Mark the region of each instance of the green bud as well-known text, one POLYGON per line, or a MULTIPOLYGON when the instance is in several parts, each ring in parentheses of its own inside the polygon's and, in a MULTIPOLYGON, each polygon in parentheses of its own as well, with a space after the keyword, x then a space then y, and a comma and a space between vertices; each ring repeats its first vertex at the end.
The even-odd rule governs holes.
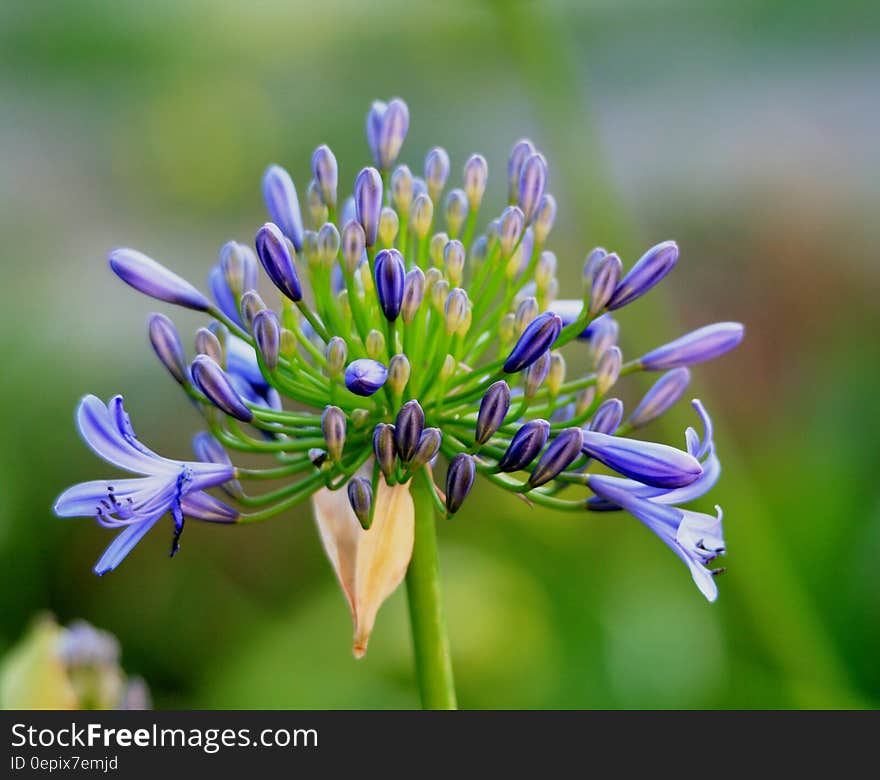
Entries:
POLYGON ((388 248, 392 247, 399 230, 399 219, 397 213, 391 208, 386 207, 382 209, 379 223, 378 234, 380 243, 383 248, 388 248))
POLYGON ((565 380, 566 366, 564 358, 561 353, 557 351, 552 351, 550 357, 550 365, 547 377, 545 381, 546 385, 551 396, 556 396, 560 391, 561 387, 565 380))
POLYGON ((409 380, 411 372, 411 367, 408 359, 405 354, 395 354, 391 359, 389 363, 387 384, 394 394, 401 396, 409 380))
POLYGON ((444 256, 444 250, 449 241, 449 237, 447 233, 443 232, 438 232, 433 236, 429 245, 429 253, 433 266, 439 269, 443 268, 444 256))
POLYGON ((335 336, 331 338, 326 347, 325 353, 327 362, 327 369, 330 376, 335 377, 340 375, 344 369, 347 359, 347 345, 344 339, 338 336, 335 336))
POLYGON ((365 348, 368 356, 376 361, 378 359, 385 354, 385 337, 382 332, 375 329, 373 329, 366 335, 365 348))

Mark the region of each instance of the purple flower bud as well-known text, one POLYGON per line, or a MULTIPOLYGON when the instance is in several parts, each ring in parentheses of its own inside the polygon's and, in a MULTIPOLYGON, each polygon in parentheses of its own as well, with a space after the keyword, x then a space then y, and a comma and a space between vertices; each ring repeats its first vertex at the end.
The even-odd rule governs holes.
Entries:
POLYGON ((524 370, 524 384, 523 393, 526 398, 533 398, 547 377, 550 368, 551 360, 549 351, 542 353, 542 355, 524 370))
POLYGON ((258 256, 267 274, 278 289, 291 300, 295 302, 302 300, 302 290, 294 262, 291 256, 288 244, 278 226, 272 223, 265 223, 256 234, 255 243, 258 256))
POLYGON ((550 443, 545 452, 531 473, 528 482, 530 488, 538 487, 552 480, 568 467, 580 454, 582 443, 582 433, 580 428, 567 428, 559 433, 550 443))
POLYGON ((452 458, 447 471, 446 488, 446 503, 448 514, 453 514, 458 511, 471 490, 475 479, 475 463, 473 457, 466 453, 459 453, 452 458))
POLYGON ((348 481, 347 491, 349 502, 360 524, 364 530, 369 530, 371 523, 371 509, 373 496, 372 491, 372 486, 369 480, 363 477, 354 477, 348 481))
POLYGON ((254 290, 249 290, 241 297, 240 316, 239 320, 248 331, 252 330, 253 320, 257 313, 267 308, 261 296, 254 290))
POLYGON ((328 267, 336 257, 340 247, 341 239, 338 230, 334 224, 329 222, 322 225, 317 235, 317 254, 320 260, 328 267))
POLYGON ((558 337, 562 328, 562 320, 557 314, 550 312, 545 312, 534 319, 525 329, 504 364, 503 369, 505 373, 515 373, 530 365, 544 353, 550 349, 558 337))
POLYGON ((488 165, 486 160, 482 155, 474 154, 465 163, 463 175, 464 191, 466 195, 469 208, 474 211, 479 208, 481 202, 486 189, 488 178, 488 165))
POLYGON ((589 340, 593 351, 594 357, 600 358, 605 352, 609 348, 616 345, 619 334, 619 323, 608 314, 605 314, 595 320, 588 328, 586 336, 589 340))
POLYGON ((345 340, 338 336, 332 336, 326 346, 325 353, 328 373, 332 376, 336 376, 342 372, 347 356, 347 344, 345 340))
POLYGON ((447 196, 445 203, 445 215, 448 229, 451 236, 457 236, 468 214, 468 202, 466 194, 463 190, 457 188, 450 191, 447 196))
POLYGON ((591 318, 599 314, 604 308, 614 293, 622 273, 622 265, 618 256, 613 253, 605 256, 598 264, 592 279, 590 290, 588 306, 588 312, 591 318))
POLYGON ((185 384, 188 380, 185 355, 179 335, 172 321, 165 315, 158 313, 150 314, 148 329, 149 338, 155 352, 162 363, 178 383, 185 384))
POLYGON ((204 327, 197 329, 195 343, 196 353, 206 355, 210 357, 222 367, 224 364, 224 354, 223 349, 218 338, 210 329, 204 327))
POLYGON ((425 158, 424 177, 429 196, 435 202, 446 184, 450 169, 450 160, 446 151, 440 147, 435 147, 429 151, 425 158))
POLYGON ((380 136, 382 129, 383 119, 388 107, 386 102, 381 101, 374 101, 371 106, 366 118, 366 135, 369 148, 376 164, 380 165, 380 155, 379 148, 380 136))
POLYGON ((435 458, 439 451, 442 440, 442 436, 441 431, 437 428, 431 427, 424 429, 420 438, 415 452, 409 462, 409 469, 412 472, 431 462, 435 458))
POLYGON ((630 303, 643 295, 665 277, 671 270, 677 261, 679 252, 677 244, 673 241, 665 241, 651 248, 640 258, 619 283, 607 305, 608 310, 615 310, 630 303))
POLYGON ((584 291, 589 292, 591 288, 593 279, 600 263, 608 253, 603 247, 596 247, 588 253, 583 266, 582 277, 584 285, 584 291))
POLYGON ((734 348, 742 341, 744 334, 744 325, 736 322, 720 322, 700 328, 650 352, 641 359, 642 366, 647 370, 663 370, 700 363, 718 357, 734 348))
POLYGON ((255 314, 252 324, 252 331, 258 348, 269 371, 273 371, 277 368, 279 356, 281 333, 281 327, 278 317, 275 312, 269 309, 264 309, 255 314))
POLYGON ((647 392, 637 407, 630 416, 629 423, 632 427, 637 428, 645 425, 663 414, 674 405, 688 387, 690 380, 690 372, 685 366, 670 371, 663 375, 647 392))
POLYGON ((205 355, 197 355, 193 361, 191 368, 192 377, 197 386, 211 402, 225 413, 240 420, 247 422, 253 418, 253 414, 235 389, 229 377, 214 360, 205 355))
POLYGON ((413 233, 420 239, 424 239, 427 235, 430 229, 432 223, 434 210, 433 203, 430 198, 426 193, 420 193, 415 196, 411 205, 410 216, 410 223, 413 233))
POLYGON ((219 253, 219 265, 225 282, 233 296, 241 296, 245 291, 257 288, 258 278, 257 260, 249 247, 231 240, 222 246, 219 253))
POLYGON ((538 244, 543 244, 554 224, 557 211, 557 202, 552 194, 546 193, 542 198, 538 206, 533 225, 536 240, 538 244))
POLYGON ((351 362, 345 370, 345 383, 348 390, 357 395, 367 397, 372 395, 383 386, 387 378, 387 367, 375 360, 367 358, 361 358, 351 362))
POLYGON ((590 431, 583 431, 583 453, 594 458, 618 473, 654 487, 671 488, 683 487, 691 483, 701 475, 702 467, 696 459, 688 453, 666 445, 641 441, 590 431))
POLYGON ((383 188, 380 174, 375 168, 367 167, 362 170, 357 177, 354 186, 354 195, 357 218, 364 230, 366 247, 372 247, 376 241, 382 206, 383 188))
POLYGON ((550 430, 550 423, 542 419, 536 419, 526 423, 517 431, 497 467, 500 472, 511 472, 521 470, 527 467, 543 448, 548 438, 550 430))
POLYGON ((624 412, 624 407, 622 402, 616 398, 611 398, 602 403, 594 414, 590 422, 588 430, 609 435, 614 435, 622 420, 624 412))
POLYGON ((391 322, 395 321, 400 314, 403 298, 406 274, 404 261, 400 252, 396 249, 387 249, 379 251, 375 259, 375 277, 376 289, 380 305, 386 318, 391 322))
POLYGON ((380 422, 375 428, 373 435, 373 448, 376 461, 387 481, 392 479, 396 469, 397 450, 395 440, 395 425, 380 422))
POLYGON ((469 310, 469 300, 467 294, 462 288, 456 287, 449 294, 445 303, 444 312, 446 321, 445 326, 446 332, 450 335, 457 332, 467 318, 469 310))
POLYGON ((295 186, 288 172, 278 165, 272 165, 266 171, 262 180, 263 196, 272 222, 279 226, 284 235, 291 241, 298 252, 302 248, 303 226, 300 207, 295 186))
POLYGON ((503 423, 510 407, 511 399, 511 393, 508 384, 503 380, 499 380, 491 385, 485 393, 481 402, 475 429, 475 440, 477 444, 485 444, 495 433, 503 423))
POLYGON ((344 413, 338 406, 327 405, 322 414, 322 433, 327 446, 327 451, 332 459, 337 463, 341 461, 343 451, 346 438, 347 421, 344 413))
POLYGON ((620 350, 617 346, 610 346, 602 352, 597 363, 596 372, 596 382, 597 390, 600 395, 604 395, 616 382, 620 374, 622 363, 622 354, 620 350))
POLYGON ((343 263, 344 261, 346 272, 352 275, 364 259, 366 240, 364 231, 360 223, 354 220, 350 220, 344 226, 341 240, 343 263))
POLYGON ((335 208, 337 200, 338 170, 337 162, 333 153, 327 145, 321 145, 314 152, 311 160, 313 175, 324 203, 331 208, 335 208))
POLYGON ((521 235, 525 224, 525 218, 521 209, 516 206, 508 206, 502 213, 499 225, 499 240, 503 257, 509 257, 513 251, 515 246, 521 235))
POLYGON ((531 141, 527 139, 521 139, 514 145, 509 156, 508 167, 509 191, 508 197, 511 203, 516 202, 518 197, 520 174, 522 166, 526 159, 535 153, 535 148, 531 141))
POLYGON ((395 423, 395 440, 398 454, 403 462, 409 462, 416 452, 424 428, 425 418, 421 405, 415 400, 411 400, 403 404, 397 415, 395 423))
POLYGON ((547 164, 545 158, 539 152, 530 156, 523 162, 519 177, 518 190, 518 203, 524 214, 526 223, 530 224, 537 211, 538 206, 544 194, 547 176, 547 164))
POLYGON ((398 98, 393 98, 388 104, 381 118, 381 125, 377 138, 378 164, 380 168, 387 171, 395 163, 406 136, 409 124, 409 113, 405 102, 398 98))
POLYGON ((403 297, 401 307, 401 315, 405 323, 410 324, 413 320, 415 315, 423 300, 425 289, 425 276, 419 267, 414 267, 411 271, 407 272, 404 282, 404 286, 403 297))
POLYGON ((394 170, 391 180, 391 184, 392 202, 401 217, 405 219, 409 213, 410 205, 414 196, 413 185, 413 176, 407 165, 400 165, 394 170))
POLYGON ((188 282, 159 263, 138 251, 126 248, 119 248, 111 251, 108 256, 110 267, 122 280, 140 292, 159 300, 200 311, 208 310, 211 306, 209 299, 188 282))
MULTIPOLYGON (((192 447, 197 459, 205 463, 213 463, 232 467, 232 463, 228 454, 216 438, 207 431, 202 431, 195 435, 192 442, 192 447)), ((231 480, 220 484, 221 489, 232 497, 239 497, 244 493, 238 480, 231 480)))

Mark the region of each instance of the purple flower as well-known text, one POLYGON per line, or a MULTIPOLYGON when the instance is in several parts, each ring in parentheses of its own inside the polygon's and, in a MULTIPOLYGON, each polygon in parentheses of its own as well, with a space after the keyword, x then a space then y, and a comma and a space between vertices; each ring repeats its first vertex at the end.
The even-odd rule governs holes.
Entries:
POLYGON ((607 305, 608 310, 614 310, 625 306, 643 295, 665 277, 672 269, 677 261, 679 252, 677 244, 673 241, 665 241, 651 248, 641 257, 619 283, 607 305))
POLYGON ((326 145, 321 145, 314 152, 312 158, 312 171, 320 191, 323 202, 330 208, 336 208, 338 177, 338 166, 335 156, 330 148, 326 145))
POLYGON ((713 359, 733 349, 742 341, 744 334, 744 325, 736 322, 720 322, 700 328, 650 352, 639 361, 646 370, 663 370, 700 363, 713 359))
POLYGON ((415 455, 424 429, 425 417, 423 410, 418 401, 413 399, 403 404, 396 417, 394 429, 395 435, 396 449, 401 459, 405 463, 409 462, 415 455))
POLYGON ((120 248, 111 251, 108 256, 110 267, 122 280, 140 292, 159 300, 200 311, 206 311, 212 307, 209 299, 188 282, 159 263, 142 253, 132 249, 120 248))
POLYGON ((624 410, 623 402, 616 398, 611 398, 602 403, 594 414, 590 422, 589 429, 591 431, 609 435, 613 435, 619 426, 623 416, 624 410))
POLYGON ((278 226, 272 223, 265 223, 256 234, 255 242, 258 256, 266 272, 277 288, 291 300, 295 302, 302 300, 302 289, 293 259, 284 236, 278 226))
POLYGON ((367 116, 366 130, 368 143, 377 166, 384 170, 389 170, 396 160, 406 136, 409 123, 409 114, 408 109, 404 101, 397 97, 386 103, 379 101, 374 102, 367 116))
POLYGON ((165 315, 158 313, 150 314, 148 330, 150 342, 160 360, 177 382, 185 385, 189 380, 184 352, 178 333, 172 321, 165 315))
POLYGON ((537 360, 543 353, 550 349, 558 337, 562 327, 562 321, 558 314, 551 312, 544 312, 529 323, 503 365, 504 373, 515 373, 527 367, 537 360))
POLYGON ((706 566, 725 550, 722 527, 722 513, 720 507, 716 507, 717 516, 686 510, 640 498, 615 484, 607 477, 593 475, 588 478, 589 487, 600 497, 621 507, 646 525, 688 566, 695 583, 706 598, 711 602, 716 600, 718 593, 714 578, 721 570, 710 570, 706 566))
POLYGON ((357 219, 363 228, 365 237, 365 247, 372 247, 376 242, 382 207, 383 188, 381 176, 375 168, 366 167, 357 176, 354 187, 354 194, 357 219))
POLYGON ((607 255, 599 262, 593 275, 590 289, 588 310, 591 317, 595 317, 599 312, 603 310, 613 295, 622 272, 622 266, 619 258, 614 252, 607 255))
POLYGON ((446 488, 446 504, 449 514, 453 514, 458 511, 471 490, 475 479, 475 463, 472 455, 465 453, 459 453, 452 458, 447 471, 446 488))
POLYGON ((546 420, 536 419, 526 423, 519 428, 497 466, 498 470, 504 472, 511 472, 521 470, 528 466, 543 448, 548 438, 550 430, 550 424, 546 420))
POLYGON ((557 476, 579 456, 582 444, 582 431, 578 428, 569 428, 562 431, 553 439, 530 475, 528 485, 532 488, 545 484, 557 476))
POLYGON ((702 474, 702 469, 697 459, 688 453, 666 445, 650 442, 646 442, 590 431, 583 431, 583 452, 604 464, 613 470, 645 484, 657 487, 672 488, 682 487, 695 481, 702 474))
POLYGON ((68 489, 57 499, 54 509, 59 517, 76 517, 93 516, 102 526, 123 529, 104 552, 93 569, 100 576, 114 569, 162 516, 170 512, 174 520, 174 537, 172 555, 176 552, 185 516, 213 522, 229 523, 237 521, 238 512, 203 491, 228 481, 234 476, 234 468, 227 464, 174 461, 158 455, 140 443, 133 430, 121 396, 116 396, 106 405, 95 396, 89 395, 82 400, 77 410, 77 423, 81 436, 95 453, 114 466, 144 476, 136 479, 100 480, 81 483, 68 489))
POLYGON ((519 185, 521 169, 525 160, 535 153, 535 148, 531 141, 527 139, 520 139, 513 147, 510 153, 508 163, 508 198, 511 202, 516 201, 519 191, 519 185))
POLYGON ((503 379, 491 384, 482 398, 475 429, 475 442, 481 445, 486 443, 495 433, 502 424, 510 408, 511 392, 507 383, 503 379))
POLYGON ((375 277, 376 289, 380 305, 385 316, 390 321, 395 321, 400 314, 404 291, 406 272, 403 257, 397 249, 379 251, 375 259, 375 277))
POLYGON ((277 165, 273 165, 265 172, 262 183, 264 199, 272 222, 279 226, 284 235, 291 241, 297 251, 302 250, 303 232, 303 224, 296 189, 288 171, 277 165))
POLYGON ((281 327, 277 314, 268 308, 257 312, 253 319, 252 327, 255 340, 268 370, 273 371, 277 368, 279 356, 281 327))
POLYGON ((357 395, 365 397, 371 396, 384 385, 388 375, 387 367, 375 360, 367 358, 361 358, 351 362, 345 370, 345 383, 348 390, 357 395))
POLYGON ((685 366, 665 373, 647 392, 629 418, 630 425, 634 427, 641 427, 662 415, 675 404, 687 388, 690 381, 690 372, 685 366))
POLYGON ((197 355, 193 361, 191 368, 193 380, 196 385, 213 404, 227 414, 245 422, 250 421, 253 417, 253 413, 248 407, 235 387, 231 379, 215 361, 206 355, 197 355))
POLYGON ((524 160, 519 174, 518 189, 518 203, 524 214, 526 223, 531 223, 544 194, 547 176, 547 162, 541 153, 534 153, 524 160))

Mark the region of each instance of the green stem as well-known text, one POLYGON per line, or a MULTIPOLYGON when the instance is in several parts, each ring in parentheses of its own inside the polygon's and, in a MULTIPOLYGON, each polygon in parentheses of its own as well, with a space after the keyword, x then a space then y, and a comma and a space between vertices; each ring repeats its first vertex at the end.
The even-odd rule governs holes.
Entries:
POLYGON ((441 598, 434 506, 428 487, 420 478, 412 479, 412 494, 415 505, 415 536, 413 552, 406 576, 407 590, 416 669, 421 700, 423 709, 457 709, 450 652, 441 598))

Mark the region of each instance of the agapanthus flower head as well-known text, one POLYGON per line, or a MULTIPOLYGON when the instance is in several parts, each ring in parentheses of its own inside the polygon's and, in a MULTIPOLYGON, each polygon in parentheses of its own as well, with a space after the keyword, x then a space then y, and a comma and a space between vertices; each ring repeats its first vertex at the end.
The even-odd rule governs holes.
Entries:
POLYGON ((668 411, 689 385, 689 366, 720 355, 740 343, 744 331, 739 323, 712 324, 630 361, 618 344, 620 328, 616 312, 644 295, 667 276, 680 257, 678 245, 668 240, 649 249, 635 263, 601 247, 586 254, 581 291, 560 300, 558 274, 581 263, 546 246, 560 205, 548 191, 549 169, 546 157, 529 140, 518 140, 506 162, 507 202, 490 204, 486 196, 490 164, 478 153, 455 165, 441 146, 411 158, 404 147, 410 121, 406 104, 398 98, 371 106, 366 123, 372 165, 341 173, 331 149, 321 144, 312 155, 306 230, 294 181, 282 167, 270 166, 262 179, 270 221, 257 229, 253 248, 230 240, 208 273, 210 298, 174 272, 133 249, 111 251, 110 266, 127 284, 156 299, 203 312, 207 318, 189 362, 176 328, 164 314, 151 315, 148 336, 159 359, 189 396, 207 428, 194 442, 198 462, 171 461, 145 449, 135 437, 117 398, 106 406, 90 395, 79 408, 80 431, 99 455, 142 478, 82 484, 62 494, 55 509, 62 515, 83 514, 122 530, 96 567, 101 574, 113 568, 164 514, 172 514, 177 539, 186 516, 221 522, 257 522, 311 498, 324 544, 353 612, 356 654, 363 654, 378 607, 405 575, 413 544, 413 486, 429 491, 433 506, 448 516, 461 512, 479 477, 496 489, 518 494, 538 510, 627 511, 647 524, 689 565, 700 588, 711 599, 717 593, 707 563, 723 550, 720 519, 677 508, 705 494, 721 473, 709 416, 697 401, 705 432, 687 431, 684 449, 629 435, 668 411), (625 420, 617 389, 629 374, 642 371, 667 371, 625 420), (264 469, 236 467, 239 452, 271 460, 264 469), (216 486, 241 503, 241 513, 204 492, 216 486), (251 485, 278 479, 283 485, 256 496, 251 485), (414 176, 402 157, 424 172, 424 179, 414 176), (260 267, 273 286, 259 282, 260 267))

